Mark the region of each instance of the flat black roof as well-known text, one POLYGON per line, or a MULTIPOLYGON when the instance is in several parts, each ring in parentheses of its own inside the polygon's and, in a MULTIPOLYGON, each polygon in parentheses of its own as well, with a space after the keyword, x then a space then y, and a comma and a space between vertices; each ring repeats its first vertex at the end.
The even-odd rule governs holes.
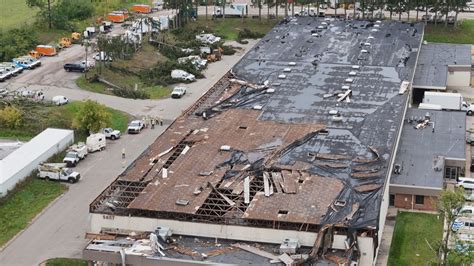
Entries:
POLYGON ((467 66, 471 66, 471 45, 459 44, 430 43, 422 45, 414 78, 413 85, 419 87, 446 87, 447 83, 448 66, 452 65, 467 66))
MULTIPOLYGON (((400 86, 403 80, 411 81, 423 30, 423 24, 410 24, 393 21, 373 22, 303 17, 285 21, 278 25, 268 34, 232 69, 237 78, 260 84, 266 81, 276 90, 269 96, 261 96, 249 98, 248 94, 234 98, 232 102, 239 102, 238 108, 252 108, 261 104, 263 111, 259 119, 276 121, 284 123, 321 123, 326 125, 328 130, 327 134, 319 134, 286 152, 280 159, 281 164, 291 164, 301 160, 312 164, 311 172, 319 175, 330 176, 343 180, 347 185, 339 197, 341 200, 354 199, 365 204, 364 218, 360 218, 355 224, 376 224, 380 201, 372 200, 382 193, 381 189, 366 193, 356 193, 353 188, 357 186, 379 184, 383 186, 407 99, 407 94, 399 95, 400 86), (330 162, 309 156, 318 153, 342 157, 330 162), (348 88, 352 91, 349 100, 337 101, 348 88), (342 116, 342 120, 331 114, 335 110, 342 116), (365 158, 371 162, 362 163, 357 158, 365 158)), ((327 222, 338 220, 347 213, 339 212, 334 214, 328 213, 327 222)))
POLYGON ((403 128, 402 135, 396 158, 395 163, 400 165, 402 169, 400 174, 393 174, 391 178, 391 184, 436 188, 443 189, 444 163, 444 158, 465 160, 465 136, 466 112, 443 111, 414 109, 409 108, 407 112, 403 128), (425 115, 429 115, 429 123, 424 126, 417 126, 425 120, 425 115))

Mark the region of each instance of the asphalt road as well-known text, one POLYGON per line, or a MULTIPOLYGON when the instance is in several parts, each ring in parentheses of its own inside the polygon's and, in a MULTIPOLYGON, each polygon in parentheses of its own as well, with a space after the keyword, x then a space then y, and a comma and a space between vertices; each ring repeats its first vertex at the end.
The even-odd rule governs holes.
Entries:
MULTIPOLYGON (((32 224, 21 233, 0 252, 0 265, 37 265, 48 258, 61 257, 81 258, 83 249, 87 241, 84 237, 89 227, 88 205, 134 160, 165 130, 166 123, 164 127, 157 127, 153 130, 147 129, 138 135, 125 135, 117 141, 108 141, 106 150, 91 154, 74 169, 81 173, 81 182, 69 186, 69 190, 41 214, 37 218, 32 224), (121 151, 124 147, 126 151, 126 160, 121 160, 121 151)), ((74 81, 80 74, 66 72, 61 68, 65 62, 77 61, 84 59, 84 48, 77 45, 61 52, 59 56, 48 58, 43 58, 43 66, 14 78, 7 83, 0 84, 0 88, 5 87, 12 89, 26 86, 30 89, 38 89, 44 91, 48 100, 55 95, 63 95, 73 100, 92 99, 119 110, 138 116, 150 114, 155 115, 161 115, 167 120, 173 120, 177 117, 203 94, 233 66, 257 41, 252 41, 234 56, 224 56, 222 61, 210 65, 204 74, 208 78, 186 85, 189 89, 186 95, 182 99, 142 100, 126 99, 108 95, 98 94, 81 90, 75 85, 74 81)))

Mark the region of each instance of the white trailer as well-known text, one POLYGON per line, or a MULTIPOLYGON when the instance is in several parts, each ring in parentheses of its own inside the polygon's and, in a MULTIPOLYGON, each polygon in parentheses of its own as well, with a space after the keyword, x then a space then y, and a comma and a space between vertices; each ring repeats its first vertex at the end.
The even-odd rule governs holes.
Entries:
POLYGON ((106 137, 104 134, 100 133, 95 133, 97 134, 91 134, 86 140, 86 144, 88 148, 88 152, 92 152, 104 150, 106 146, 106 137))
POLYGON ((62 163, 46 163, 38 166, 38 177, 43 179, 52 180, 66 181, 70 183, 74 183, 78 182, 80 178, 80 174, 77 172, 75 172, 68 168, 66 168, 66 164, 62 163))
POLYGON ((474 112, 474 108, 468 103, 464 101, 462 95, 458 93, 452 93, 436 92, 426 91, 423 100, 423 104, 438 105, 444 110, 450 110, 465 111, 468 115, 472 115, 474 112))
POLYGON ((222 16, 229 17, 244 17, 248 16, 248 5, 246 4, 232 4, 230 5, 225 5, 224 8, 220 7, 216 8, 216 10, 213 14, 214 17, 224 17, 222 16))

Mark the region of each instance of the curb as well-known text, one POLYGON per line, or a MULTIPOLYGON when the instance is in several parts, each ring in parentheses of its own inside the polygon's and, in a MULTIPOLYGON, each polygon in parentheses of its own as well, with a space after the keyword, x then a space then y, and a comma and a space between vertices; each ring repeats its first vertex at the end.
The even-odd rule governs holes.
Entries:
POLYGON ((5 245, 0 246, 0 253, 2 252, 13 242, 37 220, 38 220, 40 216, 44 214, 48 209, 60 199, 68 192, 69 188, 65 192, 61 194, 56 198, 52 201, 44 208, 32 219, 29 221, 25 228, 24 228, 17 233, 8 241, 4 244, 5 245))

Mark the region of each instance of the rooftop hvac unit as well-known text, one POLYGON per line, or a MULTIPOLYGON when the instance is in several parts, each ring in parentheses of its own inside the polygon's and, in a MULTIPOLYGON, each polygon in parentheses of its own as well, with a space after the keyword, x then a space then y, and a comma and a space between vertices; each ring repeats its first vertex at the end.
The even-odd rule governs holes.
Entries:
POLYGON ((349 72, 349 76, 355 76, 358 74, 354 71, 350 71, 352 72, 349 72))
POLYGON ((378 29, 375 28, 370 31, 374 32, 378 32, 378 29))
POLYGON ((277 77, 280 79, 286 79, 286 75, 282 74, 281 74, 277 77))
POLYGON ((344 81, 347 83, 353 83, 353 79, 352 78, 348 78, 344 81))
POLYGON ((379 20, 377 20, 376 23, 380 24, 382 22, 379 20))
POLYGON ((291 72, 291 68, 286 68, 282 71, 287 72, 291 72))
POLYGON ((368 39, 370 40, 375 39, 374 36, 369 36, 368 39))
POLYGON ((337 115, 338 113, 338 111, 336 110, 330 110, 329 113, 331 115, 337 115))
POLYGON ((353 64, 352 69, 360 69, 360 66, 358 65, 354 65, 353 64))
POLYGON ((368 51, 364 49, 360 51, 363 53, 368 53, 368 51))
POLYGON ((275 89, 271 88, 270 88, 266 90, 266 93, 274 93, 275 91, 275 89))
POLYGON ((220 151, 230 151, 231 150, 231 146, 227 145, 223 145, 220 147, 220 151))
POLYGON ((300 248, 300 244, 298 239, 288 238, 283 241, 283 242, 280 246, 280 253, 284 254, 282 253, 294 254, 296 253, 298 248, 300 248))
POLYGON ((256 110, 260 110, 264 107, 261 105, 256 105, 252 107, 254 108, 252 109, 256 110))
POLYGON ((328 24, 327 22, 322 22, 321 24, 325 26, 329 25, 328 24))
POLYGON ((350 86, 346 85, 345 85, 341 87, 343 90, 349 90, 350 88, 350 86))
POLYGON ((296 62, 289 62, 288 65, 291 66, 296 66, 296 62))
POLYGON ((379 28, 381 26, 379 24, 375 24, 374 26, 375 28, 379 28))
POLYGON ((341 122, 343 121, 343 117, 339 115, 334 115, 336 116, 332 116, 332 121, 337 122, 341 122))
POLYGON ((314 33, 310 35, 314 37, 319 37, 319 34, 315 33, 314 33))
POLYGON ((363 46, 367 46, 370 47, 371 45, 372 44, 367 42, 363 44, 365 45, 363 46))

